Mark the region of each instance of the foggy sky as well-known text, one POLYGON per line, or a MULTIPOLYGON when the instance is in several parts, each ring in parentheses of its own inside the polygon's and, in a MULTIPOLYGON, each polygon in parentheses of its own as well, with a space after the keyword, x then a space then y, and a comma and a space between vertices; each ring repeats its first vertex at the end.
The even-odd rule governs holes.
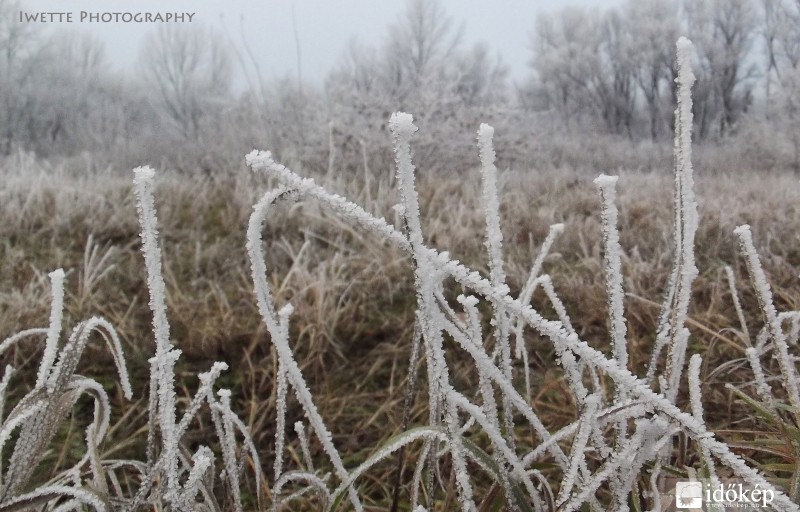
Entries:
MULTIPOLYGON (((300 45, 300 69, 304 80, 320 83, 354 37, 362 44, 379 45, 383 39, 386 28, 398 18, 405 5, 403 0, 150 0, 22 0, 25 11, 73 11, 76 17, 81 10, 96 12, 168 12, 183 11, 196 13, 194 21, 222 28, 235 45, 251 70, 255 60, 265 80, 297 74, 297 57, 292 10, 300 45), (245 44, 253 56, 252 61, 245 50, 245 44)), ((553 10, 566 5, 603 6, 618 5, 620 0, 570 0, 566 1, 542 0, 443 0, 444 9, 452 16, 456 26, 463 25, 465 45, 486 42, 494 55, 500 54, 513 79, 522 79, 528 75, 528 63, 531 58, 530 35, 537 13, 543 10, 553 10)), ((128 68, 136 61, 142 37, 155 26, 143 24, 73 22, 49 25, 55 27, 89 31, 105 43, 110 62, 118 69, 128 68)))

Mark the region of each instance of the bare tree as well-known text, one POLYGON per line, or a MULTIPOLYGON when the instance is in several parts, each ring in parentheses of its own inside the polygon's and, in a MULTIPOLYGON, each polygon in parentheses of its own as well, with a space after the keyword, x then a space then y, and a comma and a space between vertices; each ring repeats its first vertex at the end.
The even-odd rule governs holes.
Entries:
POLYGON ((699 135, 706 136, 714 120, 718 123, 719 134, 724 136, 740 116, 751 105, 756 68, 747 64, 751 53, 756 32, 756 13, 752 0, 689 0, 685 4, 689 26, 690 37, 698 51, 699 63, 697 91, 702 97, 705 89, 709 98, 703 102, 704 109, 699 112, 699 135))
POLYGON ((793 151, 793 167, 800 170, 800 91, 800 37, 800 0, 761 0, 764 16, 763 34, 767 54, 766 85, 766 118, 780 127, 779 132, 787 135, 793 151))
POLYGON ((488 114, 494 114, 506 97, 506 67, 481 44, 465 49, 461 43, 461 33, 438 0, 409 0, 405 10, 390 28, 386 39, 380 47, 369 47, 352 42, 346 54, 330 74, 326 84, 326 90, 333 117, 338 120, 332 131, 344 146, 343 152, 352 147, 354 155, 361 161, 361 147, 385 147, 388 138, 381 132, 391 112, 402 110, 415 113, 419 121, 427 124, 428 144, 419 144, 417 154, 422 158, 425 151, 441 154, 448 150, 431 141, 451 139, 452 147, 467 148, 473 143, 471 133, 480 122, 489 120, 488 114), (453 133, 464 134, 463 140, 453 141, 453 133))
POLYGON ((149 35, 143 45, 140 57, 140 65, 150 83, 155 86, 170 117, 179 127, 185 136, 194 139, 199 138, 202 119, 207 112, 229 94, 232 80, 232 58, 230 49, 222 36, 211 28, 201 25, 180 26, 164 25, 149 35))
POLYGON ((599 119, 610 132, 631 135, 631 128, 635 111, 635 70, 631 56, 634 46, 629 29, 619 11, 613 10, 606 12, 581 8, 565 8, 553 15, 541 15, 537 21, 537 29, 534 36, 534 52, 533 66, 537 74, 537 85, 543 87, 551 97, 552 104, 568 122, 575 115, 588 113, 599 119))
POLYGON ((651 139, 655 140, 660 135, 660 129, 667 119, 662 113, 663 91, 669 91, 670 97, 674 88, 668 81, 673 78, 672 71, 674 57, 673 47, 680 34, 680 25, 677 6, 672 0, 629 0, 623 9, 626 20, 626 28, 630 33, 632 44, 630 57, 636 64, 634 75, 647 107, 651 139))
POLYGON ((35 70, 28 65, 31 56, 38 50, 40 36, 39 25, 17 22, 16 14, 21 8, 21 3, 16 0, 0 0, 0 102, 3 135, 0 141, 0 152, 7 155, 18 140, 26 105, 25 91, 32 82, 31 72, 35 70))

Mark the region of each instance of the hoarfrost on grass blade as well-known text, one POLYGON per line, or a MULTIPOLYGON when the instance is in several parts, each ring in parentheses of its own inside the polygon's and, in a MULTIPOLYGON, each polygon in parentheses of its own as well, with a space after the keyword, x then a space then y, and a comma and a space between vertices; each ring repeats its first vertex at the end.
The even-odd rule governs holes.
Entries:
POLYGON ((691 294, 691 286, 698 273, 695 262, 694 249, 694 241, 698 223, 697 206, 694 190, 693 169, 691 159, 691 146, 693 121, 691 89, 696 79, 691 68, 693 45, 687 38, 681 36, 676 44, 676 65, 679 71, 676 80, 678 86, 675 119, 674 157, 675 173, 673 197, 675 254, 668 284, 666 296, 660 312, 656 338, 647 375, 648 382, 655 377, 656 365, 660 354, 664 347, 668 345, 667 367, 665 373, 668 382, 673 371, 681 371, 670 367, 671 362, 675 360, 675 340, 685 325, 691 294))
MULTIPOLYGON (((690 402, 692 413, 698 421, 703 421, 703 412, 701 386, 700 371, 702 363, 702 357, 698 354, 694 354, 690 359, 687 375, 689 387, 690 402)), ((717 488, 717 475, 713 459, 708 449, 700 445, 701 457, 713 483, 713 488, 717 488)))
POLYGON ((49 372, 56 359, 58 348, 58 340, 62 327, 64 288, 64 282, 65 274, 63 270, 59 268, 49 274, 51 285, 51 311, 44 353, 42 357, 36 381, 35 388, 39 388, 44 385, 49 372))
POLYGON ((156 345, 155 367, 157 374, 151 377, 157 380, 156 392, 159 420, 163 441, 163 449, 167 457, 166 465, 168 484, 167 500, 177 499, 178 487, 178 449, 176 437, 174 375, 174 365, 181 352, 172 350, 170 339, 170 329, 166 313, 166 292, 162 273, 161 250, 158 243, 158 226, 153 194, 154 169, 147 167, 134 168, 134 183, 137 200, 137 210, 141 227, 142 251, 147 271, 147 283, 150 296, 150 306, 153 316, 152 321, 156 345))
POLYGON ((789 354, 785 335, 780 323, 774 304, 770 286, 753 243, 750 226, 745 224, 737 227, 734 231, 738 238, 742 254, 745 258, 748 270, 755 289, 760 309, 764 317, 769 334, 772 339, 782 374, 782 384, 786 391, 790 402, 794 409, 796 416, 800 416, 800 392, 798 388, 799 384, 794 362, 789 354))
POLYGON ((619 239, 618 222, 618 212, 616 204, 616 185, 619 177, 602 174, 593 181, 600 190, 603 201, 602 214, 602 226, 605 249, 604 266, 611 324, 611 334, 614 356, 621 368, 627 367, 628 359, 626 337, 627 330, 624 313, 624 296, 622 278, 621 256, 622 250, 619 239))
MULTIPOLYGON (((274 303, 267 279, 267 269, 265 256, 261 246, 262 240, 261 231, 268 212, 273 203, 291 194, 291 189, 282 188, 265 194, 255 206, 248 223, 247 240, 246 246, 251 267, 251 274, 259 311, 271 336, 272 341, 281 362, 286 368, 287 378, 304 410, 311 426, 321 443, 324 451, 331 461, 338 477, 342 480, 346 480, 348 475, 340 456, 333 444, 332 437, 316 407, 289 345, 288 336, 288 324, 291 308, 282 308, 279 314, 275 312, 274 303)), ((350 488, 348 492, 350 500, 356 510, 361 511, 363 507, 354 489, 350 488)))
MULTIPOLYGON (((503 238, 500 222, 500 209, 497 176, 498 172, 494 162, 496 157, 492 142, 494 128, 486 124, 481 124, 477 135, 481 167, 483 204, 486 223, 486 245, 489 257, 490 281, 499 289, 506 286, 506 276, 504 270, 502 244, 503 238)), ((493 303, 496 347, 500 355, 501 367, 508 380, 512 380, 511 351, 509 339, 510 323, 508 315, 502 305, 493 303)), ((503 425, 508 435, 510 446, 514 447, 514 439, 512 433, 514 429, 512 409, 508 400, 504 396, 502 400, 503 410, 503 425)))
POLYGON ((724 269, 726 274, 732 299, 737 316, 739 320, 745 342, 748 347, 752 346, 751 338, 749 332, 742 308, 736 288, 734 273, 732 269, 729 265, 725 265, 724 269))

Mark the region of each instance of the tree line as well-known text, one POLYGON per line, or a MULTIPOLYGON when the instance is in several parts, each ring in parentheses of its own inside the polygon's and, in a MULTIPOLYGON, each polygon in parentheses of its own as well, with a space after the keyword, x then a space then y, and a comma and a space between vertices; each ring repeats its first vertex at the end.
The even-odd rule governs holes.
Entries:
POLYGON ((20 9, 18 0, 0 0, 0 154, 29 150, 45 157, 90 154, 109 165, 144 161, 211 172, 253 147, 269 147, 289 158, 325 170, 362 166, 382 150, 389 157, 385 124, 391 111, 412 111, 429 135, 420 140, 417 151, 446 155, 441 165, 459 167, 461 155, 472 147, 475 129, 480 122, 491 122, 508 133, 504 155, 522 155, 531 149, 530 139, 545 133, 594 133, 633 141, 669 139, 674 105, 674 42, 683 34, 695 42, 695 134, 700 139, 722 141, 755 120, 782 134, 797 165, 800 145, 797 108, 800 79, 800 0, 630 0, 607 10, 569 7, 531 19, 530 79, 513 82, 506 66, 485 44, 466 45, 456 20, 437 0, 411 0, 377 46, 352 42, 321 85, 304 83, 299 76, 263 81, 249 56, 232 45, 228 34, 197 23, 182 27, 165 25, 149 34, 140 49, 138 60, 126 70, 115 70, 107 60, 102 42, 85 32, 42 31, 38 25, 19 23, 13 14, 20 9), (246 88, 237 91, 232 81, 236 69, 245 76, 246 88))

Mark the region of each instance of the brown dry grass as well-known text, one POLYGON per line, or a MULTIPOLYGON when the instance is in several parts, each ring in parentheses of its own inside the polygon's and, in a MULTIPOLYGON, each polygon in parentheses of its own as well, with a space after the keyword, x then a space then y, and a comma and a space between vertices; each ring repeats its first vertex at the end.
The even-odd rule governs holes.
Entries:
MULTIPOLYGON (((349 468, 365 458, 385 439, 399 432, 414 310, 409 262, 403 255, 309 203, 299 203, 270 220, 264 237, 273 288, 280 300, 294 303, 293 348, 316 401, 349 468)), ((137 401, 134 407, 125 406, 120 392, 110 393, 117 413, 105 452, 133 450, 144 443, 147 360, 154 350, 131 182, 129 174, 85 175, 20 157, 4 162, 0 203, 0 338, 29 327, 46 325, 49 311, 47 272, 59 267, 68 269, 65 325, 98 313, 116 325, 128 354, 137 401)), ((272 459, 275 358, 255 307, 244 246, 246 223, 253 203, 270 185, 244 169, 213 180, 166 174, 157 177, 156 198, 164 252, 169 314, 175 344, 184 351, 179 371, 184 386, 178 396, 189 397, 197 385, 196 375, 220 359, 233 366, 220 383, 233 389, 240 415, 250 427, 268 473, 272 459)), ((746 387, 751 378, 744 359, 744 347, 722 266, 733 265, 752 334, 763 324, 732 231, 737 224, 750 223, 780 310, 800 309, 798 234, 800 185, 795 176, 770 173, 705 176, 700 168, 697 177, 701 219, 696 241, 700 276, 695 282, 689 353, 702 353, 705 406, 708 423, 726 440, 769 443, 781 435, 758 421, 725 387, 726 382, 746 387)), ((552 223, 563 222, 567 227, 543 266, 565 303, 581 338, 607 349, 605 290, 601 266, 599 198, 589 174, 550 169, 509 171, 502 174, 502 212, 508 277, 514 294, 524 282, 537 249, 552 223)), ((649 360, 660 299, 669 270, 671 254, 671 172, 661 174, 620 171, 620 214, 631 370, 642 376, 649 360)), ((458 176, 419 176, 425 235, 430 243, 477 269, 486 271, 478 174, 473 169, 458 176)), ((550 428, 565 424, 575 418, 575 409, 549 343, 530 337, 535 407, 550 428)), ((365 187, 361 176, 350 176, 326 185, 392 221, 397 197, 386 176, 365 187)), ((381 508, 390 500, 392 463, 384 463, 363 481, 365 505, 381 508)), ((79 371, 114 387, 109 356, 92 348, 79 371)), ((30 344, 9 352, 1 363, 33 368, 38 354, 30 344)), ((739 451, 763 464, 794 461, 780 446, 770 454, 756 448, 739 451)), ((63 433, 65 449, 50 460, 69 460, 68 446, 80 447, 81 427, 63 433)), ((452 361, 455 380, 475 378, 467 362, 452 361)), ((411 415, 411 422, 424 422, 426 399, 419 395, 411 415)), ((290 401, 288 425, 301 418, 301 407, 290 401)), ((534 295, 534 303, 549 313, 543 296, 534 295)), ((690 466, 698 462, 688 455, 679 461, 690 466)))

